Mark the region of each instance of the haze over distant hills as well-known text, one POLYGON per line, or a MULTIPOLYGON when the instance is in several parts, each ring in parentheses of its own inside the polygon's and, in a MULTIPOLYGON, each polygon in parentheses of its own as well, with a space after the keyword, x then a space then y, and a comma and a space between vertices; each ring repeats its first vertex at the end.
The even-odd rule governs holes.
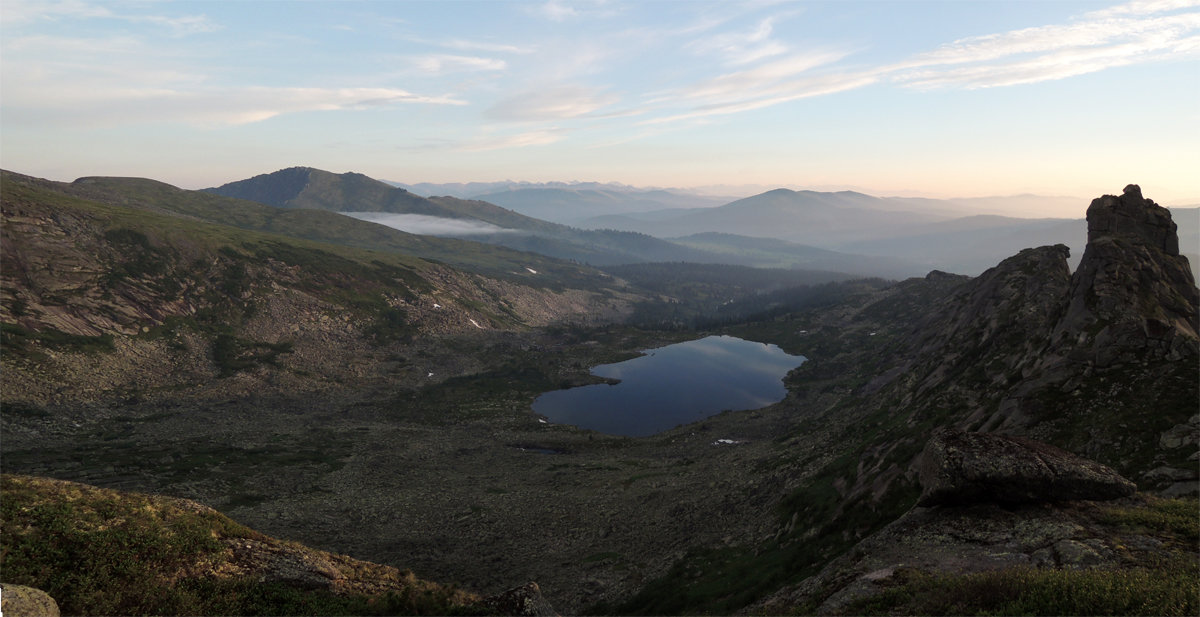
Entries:
MULTIPOLYGON (((766 249, 732 252, 725 249, 713 250, 673 242, 634 230, 580 229, 531 217, 482 200, 451 197, 425 198, 356 173, 337 174, 310 168, 290 168, 213 188, 206 191, 284 208, 312 208, 331 210, 414 233, 458 237, 600 266, 653 262, 687 262, 816 269, 853 275, 898 278, 923 274, 927 268, 900 260, 843 255, 825 249, 816 263, 793 246, 782 252, 766 249)), ((594 191, 587 197, 596 202, 614 197, 616 193, 594 191)), ((647 191, 666 201, 684 198, 664 192, 647 191)), ((552 199, 571 194, 565 190, 552 199)))
POLYGON ((495 182, 489 183, 415 184, 391 183, 415 193, 429 196, 448 195, 466 199, 476 199, 500 205, 529 216, 560 223, 573 224, 601 214, 614 214, 683 208, 705 208, 718 206, 733 201, 735 197, 712 195, 674 189, 638 188, 616 183, 598 183, 592 182, 562 183, 495 182))
MULTIPOLYGON (((414 233, 459 237, 601 266, 666 261, 815 269, 894 278, 919 275, 934 269, 973 275, 1023 248, 1052 244, 1068 245, 1075 264, 1086 242, 1079 221, 1088 203, 1077 200, 1078 218, 1020 218, 998 214, 1004 212, 1032 213, 1070 211, 1074 198, 1030 195, 955 199, 877 197, 854 191, 829 192, 777 189, 725 203, 718 197, 600 183, 488 183, 395 185, 354 173, 336 174, 310 168, 291 168, 209 189, 213 192, 281 207, 333 210, 414 233), (455 192, 458 196, 422 197, 415 192, 455 192)), ((1200 216, 1180 208, 1179 231, 1184 254, 1194 254, 1200 238, 1200 216)))

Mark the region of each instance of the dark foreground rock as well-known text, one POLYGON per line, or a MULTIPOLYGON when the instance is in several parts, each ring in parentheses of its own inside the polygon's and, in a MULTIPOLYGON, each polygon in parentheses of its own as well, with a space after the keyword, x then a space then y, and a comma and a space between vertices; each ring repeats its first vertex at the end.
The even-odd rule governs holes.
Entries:
POLYGON ((920 480, 923 490, 918 504, 924 506, 987 503, 1032 503, 1083 500, 1110 500, 1135 494, 1136 486, 1108 467, 1046 444, 1027 439, 986 433, 974 433, 945 429, 936 432, 926 446, 919 463, 920 480))
POLYGON ((558 614, 550 604, 543 596, 539 586, 536 582, 531 582, 521 586, 484 599, 484 605, 493 610, 498 614, 528 617, 557 617, 558 614))

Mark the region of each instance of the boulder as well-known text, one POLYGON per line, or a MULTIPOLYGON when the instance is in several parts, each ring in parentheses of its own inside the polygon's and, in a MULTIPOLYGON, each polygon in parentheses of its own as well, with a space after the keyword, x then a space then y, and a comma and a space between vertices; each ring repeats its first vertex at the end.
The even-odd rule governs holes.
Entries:
POLYGON ((923 492, 918 502, 919 506, 960 505, 983 503, 1031 503, 1082 500, 1109 500, 1133 495, 1137 486, 1106 466, 1046 444, 1027 439, 987 433, 974 433, 942 428, 935 432, 922 453, 918 465, 923 492))
POLYGON ((529 583, 489 597, 484 600, 484 605, 496 614, 529 617, 557 617, 558 613, 543 596, 536 581, 529 583))
POLYGON ((20 585, 6 584, 0 584, 0 614, 18 617, 60 617, 60 610, 55 600, 44 591, 34 588, 20 585))

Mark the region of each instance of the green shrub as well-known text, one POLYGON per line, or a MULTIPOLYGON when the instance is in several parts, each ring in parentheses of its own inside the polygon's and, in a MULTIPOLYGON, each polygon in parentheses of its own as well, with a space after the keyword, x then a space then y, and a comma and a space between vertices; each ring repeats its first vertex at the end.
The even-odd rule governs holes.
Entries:
POLYGON ((1186 499, 1161 499, 1149 497, 1147 505, 1142 507, 1113 507, 1106 510, 1101 517, 1105 522, 1134 529, 1172 535, 1193 548, 1200 542, 1200 505, 1196 498, 1186 499))
POLYGON ((852 603, 843 610, 848 614, 997 615, 1196 615, 1200 610, 1200 568, 1195 560, 1179 558, 1158 569, 1136 568, 1116 570, 1069 570, 1022 567, 963 575, 933 575, 915 572, 899 572, 900 583, 878 595, 852 603))

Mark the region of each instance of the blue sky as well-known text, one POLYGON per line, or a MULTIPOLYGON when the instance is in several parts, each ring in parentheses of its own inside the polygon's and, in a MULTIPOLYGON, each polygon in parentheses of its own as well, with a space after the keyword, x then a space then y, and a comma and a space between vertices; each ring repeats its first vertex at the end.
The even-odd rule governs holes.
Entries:
POLYGON ((1148 196, 1171 206, 1200 201, 1200 1, 1072 2, 387 2, 119 2, 1 0, 0 21, 0 166, 62 181, 85 175, 137 175, 198 189, 298 164, 412 183, 511 180, 619 182, 642 186, 748 185, 856 189, 878 195, 980 196, 1027 192, 1092 197, 1137 181, 1148 196))

